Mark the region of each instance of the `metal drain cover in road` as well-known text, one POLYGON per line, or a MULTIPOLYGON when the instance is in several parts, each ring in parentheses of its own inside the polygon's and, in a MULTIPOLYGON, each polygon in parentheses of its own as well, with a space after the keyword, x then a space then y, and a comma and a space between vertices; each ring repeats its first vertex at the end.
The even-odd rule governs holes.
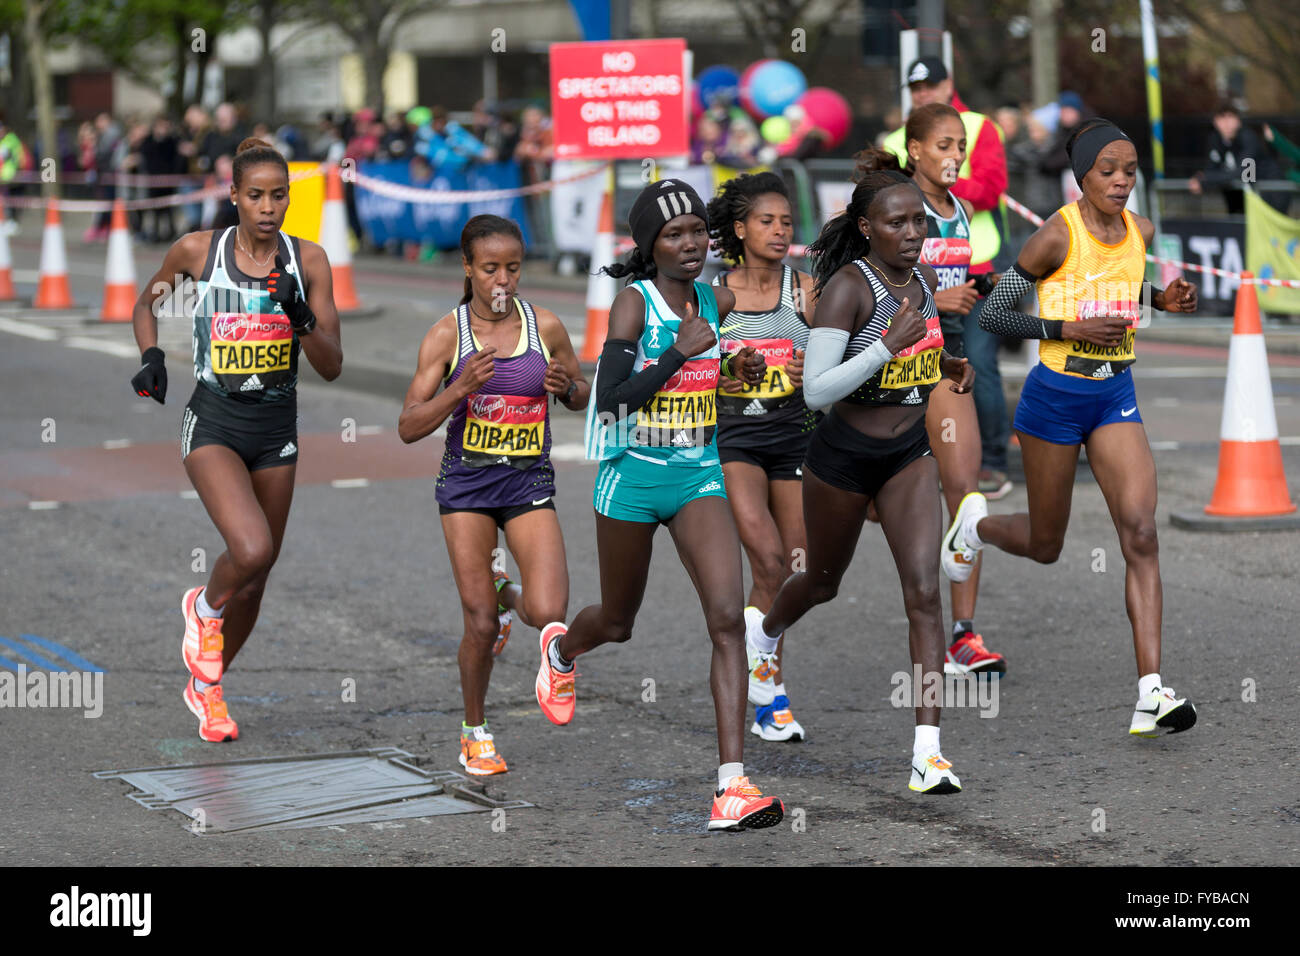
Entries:
POLYGON ((413 755, 394 747, 356 751, 240 760, 230 762, 96 772, 97 779, 120 779, 138 788, 129 798, 151 810, 174 809, 188 818, 187 825, 198 832, 241 832, 365 823, 436 815, 531 807, 528 802, 493 800, 458 772, 423 770, 407 762, 413 755))

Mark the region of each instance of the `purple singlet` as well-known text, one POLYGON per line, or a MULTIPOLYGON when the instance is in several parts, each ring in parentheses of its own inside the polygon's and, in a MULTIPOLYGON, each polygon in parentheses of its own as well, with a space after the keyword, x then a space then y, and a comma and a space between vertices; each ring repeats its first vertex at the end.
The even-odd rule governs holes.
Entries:
MULTIPOLYGON (((550 436, 547 393, 543 385, 550 356, 542 343, 533 306, 516 297, 515 302, 523 324, 520 342, 512 356, 494 358, 494 376, 482 388, 459 403, 448 421, 446 446, 437 483, 436 500, 442 507, 455 509, 507 507, 544 500, 554 494, 554 470, 549 460, 550 436)), ((456 309, 457 351, 445 385, 455 382, 478 349, 470 328, 470 310, 467 304, 456 309)))

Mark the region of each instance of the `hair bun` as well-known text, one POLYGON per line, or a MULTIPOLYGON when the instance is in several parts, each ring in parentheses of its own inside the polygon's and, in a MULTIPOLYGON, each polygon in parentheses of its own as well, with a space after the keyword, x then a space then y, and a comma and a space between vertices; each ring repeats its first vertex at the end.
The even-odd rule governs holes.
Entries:
POLYGON ((241 141, 236 150, 236 155, 250 149, 265 148, 269 149, 273 148, 270 144, 258 137, 248 137, 241 141))

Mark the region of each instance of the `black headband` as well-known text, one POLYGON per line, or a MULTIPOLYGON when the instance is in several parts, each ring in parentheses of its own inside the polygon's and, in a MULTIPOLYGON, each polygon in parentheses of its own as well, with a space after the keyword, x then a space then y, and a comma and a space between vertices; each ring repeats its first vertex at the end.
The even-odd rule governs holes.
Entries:
POLYGON ((1131 141, 1125 133, 1112 123, 1104 122, 1088 128, 1076 137, 1068 154, 1074 174, 1080 186, 1087 173, 1093 166, 1101 150, 1110 143, 1118 140, 1131 141))
POLYGON ((628 217, 633 240, 647 262, 653 262, 652 250, 658 235, 666 223, 680 215, 689 213, 696 215, 708 224, 706 206, 697 193, 689 184, 677 179, 666 179, 647 186, 635 201, 628 217))

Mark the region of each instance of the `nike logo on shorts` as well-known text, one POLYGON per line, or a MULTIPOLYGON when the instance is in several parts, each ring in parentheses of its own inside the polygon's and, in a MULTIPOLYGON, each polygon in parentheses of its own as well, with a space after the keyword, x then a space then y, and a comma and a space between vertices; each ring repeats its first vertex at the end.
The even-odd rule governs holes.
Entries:
POLYGON ((531 502, 532 506, 537 507, 543 505, 552 499, 548 496, 542 499, 533 501, 531 502))
POLYGON ((1137 407, 1135 405, 1133 408, 1126 410, 1121 410, 1121 415, 1126 418, 1132 415, 1137 411, 1137 407))

